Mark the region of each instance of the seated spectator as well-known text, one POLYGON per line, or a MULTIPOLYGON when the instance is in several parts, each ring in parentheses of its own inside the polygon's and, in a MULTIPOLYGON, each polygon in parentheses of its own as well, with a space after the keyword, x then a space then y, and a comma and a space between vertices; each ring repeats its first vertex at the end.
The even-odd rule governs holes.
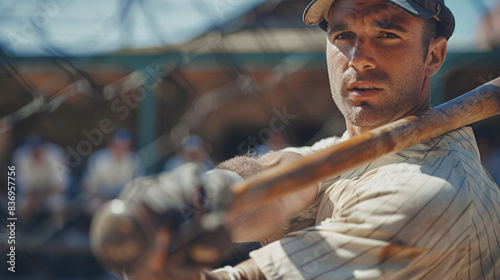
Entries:
POLYGON ((43 141, 39 136, 33 135, 28 137, 25 144, 17 148, 14 152, 12 160, 17 169, 17 184, 19 192, 20 207, 19 214, 23 222, 28 226, 37 224, 43 217, 47 218, 52 222, 60 226, 63 222, 63 207, 65 203, 65 192, 68 179, 67 174, 61 167, 64 167, 64 151, 57 145, 43 141))
POLYGON ((84 188, 87 193, 93 197, 91 205, 89 205, 91 213, 105 201, 116 197, 126 183, 142 174, 142 169, 140 160, 138 156, 132 152, 131 143, 131 137, 129 132, 125 130, 118 130, 110 142, 108 148, 103 149, 96 152, 89 157, 87 169, 84 181, 84 188))
POLYGON ((163 170, 168 171, 172 170, 186 163, 190 162, 197 163, 200 167, 201 172, 206 172, 214 167, 214 163, 208 154, 203 145, 203 140, 199 136, 195 135, 191 135, 183 141, 176 154, 168 158, 165 163, 163 170))

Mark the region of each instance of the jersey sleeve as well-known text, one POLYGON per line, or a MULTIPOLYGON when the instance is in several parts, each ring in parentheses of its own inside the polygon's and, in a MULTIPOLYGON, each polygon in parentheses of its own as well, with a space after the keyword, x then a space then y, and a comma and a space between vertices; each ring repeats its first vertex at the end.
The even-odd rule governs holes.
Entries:
POLYGON ((352 193, 347 191, 336 202, 332 215, 316 226, 292 233, 281 239, 251 253, 251 255, 267 279, 446 279, 445 275, 455 275, 458 268, 465 260, 469 249, 470 219, 471 203, 468 187, 460 168, 443 168, 430 175, 424 174, 417 170, 393 170, 389 166, 368 173, 353 182, 354 186, 352 193))

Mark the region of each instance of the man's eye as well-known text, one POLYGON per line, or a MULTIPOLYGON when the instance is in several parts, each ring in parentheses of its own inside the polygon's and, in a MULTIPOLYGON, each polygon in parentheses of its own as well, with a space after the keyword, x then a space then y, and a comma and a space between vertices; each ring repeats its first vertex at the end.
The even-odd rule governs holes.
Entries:
POLYGON ((399 36, 393 33, 387 32, 385 34, 384 32, 381 36, 381 38, 387 38, 391 39, 396 38, 400 38, 399 36))
POLYGON ((337 39, 351 39, 354 37, 349 33, 342 33, 338 35, 334 38, 337 39))

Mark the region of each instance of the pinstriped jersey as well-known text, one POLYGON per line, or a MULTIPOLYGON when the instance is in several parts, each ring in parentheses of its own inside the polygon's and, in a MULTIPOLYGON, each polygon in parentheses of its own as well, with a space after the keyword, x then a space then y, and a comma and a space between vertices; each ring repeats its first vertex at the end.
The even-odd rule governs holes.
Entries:
MULTIPOLYGON (((416 145, 398 153, 388 155, 319 183, 319 193, 315 203, 304 213, 312 213, 309 218, 315 219, 313 226, 289 233, 281 239, 273 242, 250 254, 267 279, 480 279, 500 279, 500 193, 498 187, 481 165, 477 146, 471 128, 465 127, 416 145)), ((306 155, 337 143, 342 139, 334 137, 323 140, 310 147, 286 149, 306 155)))

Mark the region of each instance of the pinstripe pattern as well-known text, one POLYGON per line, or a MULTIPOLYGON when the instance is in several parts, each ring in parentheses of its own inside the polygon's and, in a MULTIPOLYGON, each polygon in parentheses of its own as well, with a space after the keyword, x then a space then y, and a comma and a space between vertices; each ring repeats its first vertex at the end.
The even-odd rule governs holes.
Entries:
MULTIPOLYGON (((471 129, 466 127, 422 143, 398 153, 386 156, 320 183, 318 196, 312 218, 316 220, 315 226, 290 233, 284 238, 251 253, 252 257, 268 279, 476 279, 500 279, 500 193, 498 188, 479 162, 477 146, 471 129)), ((285 149, 305 155, 338 143, 341 139, 329 138, 309 147, 285 149)))

